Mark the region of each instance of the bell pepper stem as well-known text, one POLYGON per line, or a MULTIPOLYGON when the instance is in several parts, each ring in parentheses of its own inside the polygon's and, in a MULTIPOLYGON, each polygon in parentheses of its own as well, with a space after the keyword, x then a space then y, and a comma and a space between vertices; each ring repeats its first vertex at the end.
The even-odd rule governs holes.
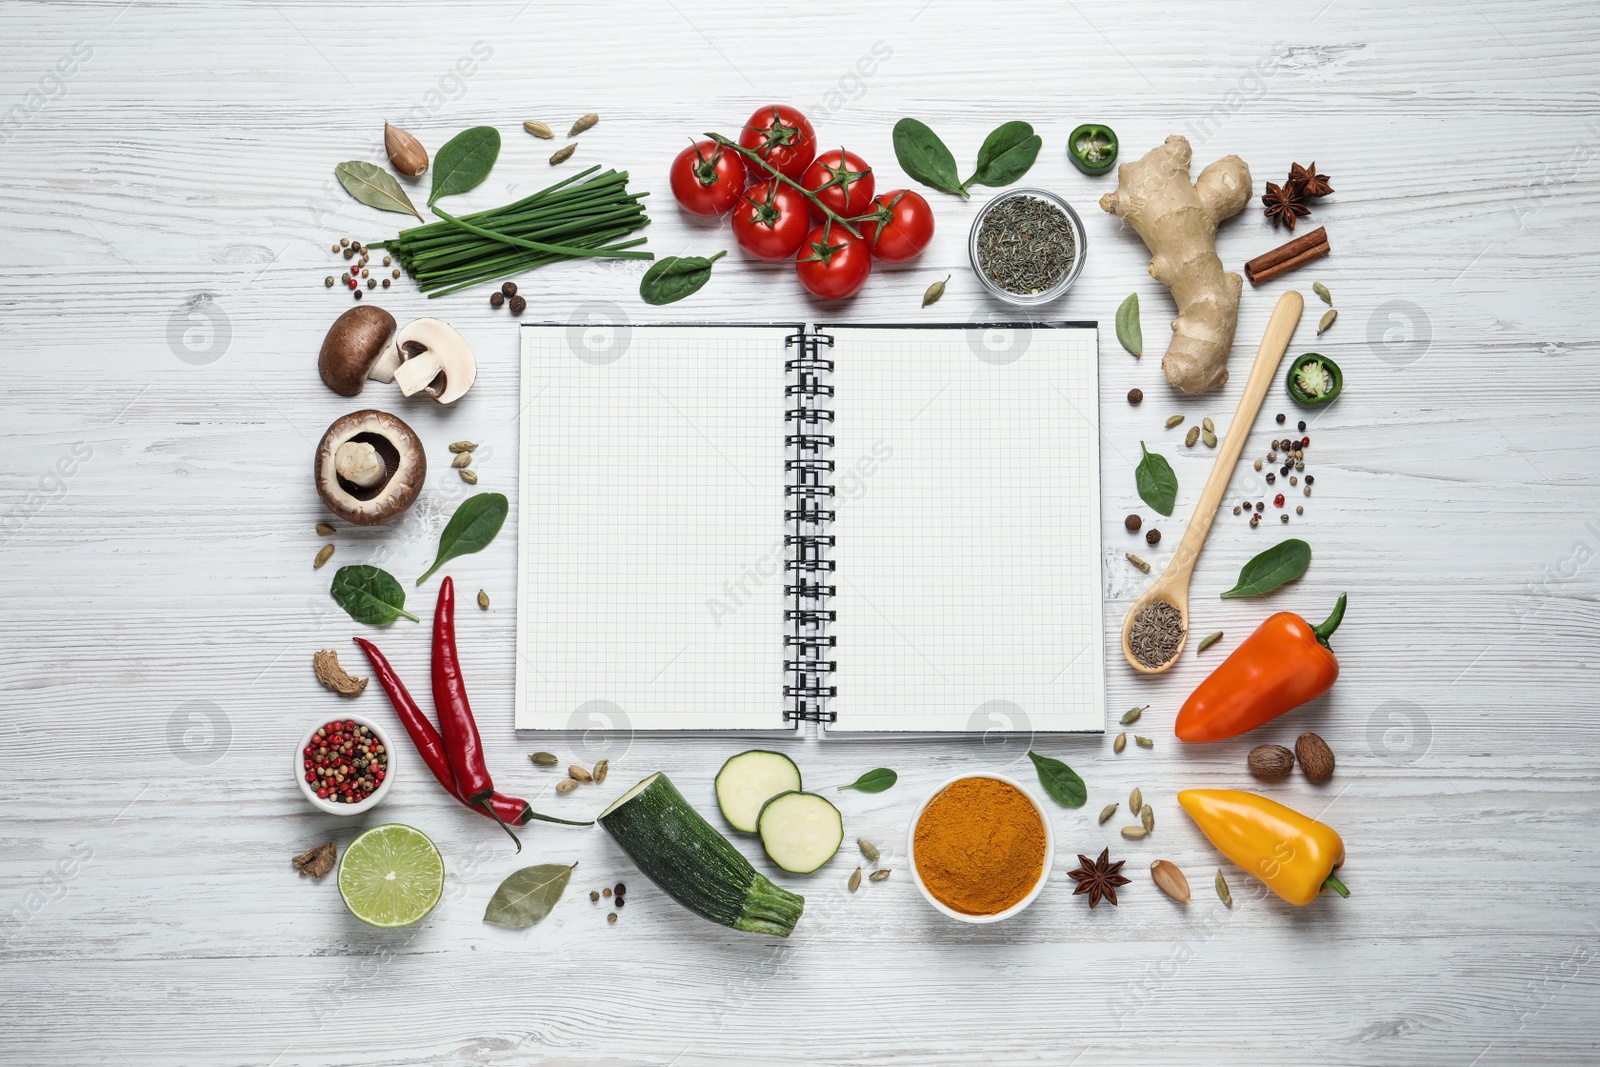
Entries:
POLYGON ((1334 874, 1330 873, 1321 885, 1326 889, 1331 889, 1337 893, 1343 898, 1347 898, 1351 895, 1348 889, 1334 874))
POLYGON ((1329 639, 1341 623, 1344 616, 1347 604, 1347 594, 1341 593, 1331 614, 1324 622, 1314 628, 1314 633, 1318 642, 1324 646, 1329 647, 1329 639))

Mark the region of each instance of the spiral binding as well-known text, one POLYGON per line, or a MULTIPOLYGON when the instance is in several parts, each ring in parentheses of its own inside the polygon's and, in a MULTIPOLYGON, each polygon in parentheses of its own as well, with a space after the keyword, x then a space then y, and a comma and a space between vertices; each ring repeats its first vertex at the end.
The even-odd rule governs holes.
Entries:
POLYGON ((836 539, 822 531, 836 514, 822 504, 836 493, 830 479, 836 463, 826 455, 836 443, 833 435, 821 431, 834 420, 834 411, 821 405, 834 395, 833 387, 821 378, 833 371, 833 361, 820 357, 820 349, 834 345, 831 335, 803 331, 786 338, 786 346, 796 354, 785 362, 785 370, 794 376, 784 392, 792 405, 785 416, 795 431, 787 435, 786 492, 793 505, 784 511, 790 530, 784 541, 790 555, 785 564, 789 580, 784 588, 789 604, 784 617, 790 628, 784 642, 791 655, 783 663, 789 679, 782 694, 794 704, 784 712, 786 721, 834 722, 836 715, 825 703, 838 694, 835 686, 828 684, 837 662, 824 656, 836 646, 837 638, 825 630, 838 616, 827 604, 838 588, 826 581, 836 563, 825 555, 836 539))

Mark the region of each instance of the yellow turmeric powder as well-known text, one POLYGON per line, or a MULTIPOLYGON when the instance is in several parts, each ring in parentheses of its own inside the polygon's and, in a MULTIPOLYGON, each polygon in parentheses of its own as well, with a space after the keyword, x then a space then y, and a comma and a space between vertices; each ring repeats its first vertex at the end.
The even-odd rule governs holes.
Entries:
POLYGON ((1002 912, 1025 898, 1042 877, 1045 851, 1045 830, 1036 807, 1022 791, 1005 782, 986 777, 968 777, 953 783, 936 795, 918 819, 914 834, 915 866, 923 884, 936 899, 956 911, 977 916, 1002 912))

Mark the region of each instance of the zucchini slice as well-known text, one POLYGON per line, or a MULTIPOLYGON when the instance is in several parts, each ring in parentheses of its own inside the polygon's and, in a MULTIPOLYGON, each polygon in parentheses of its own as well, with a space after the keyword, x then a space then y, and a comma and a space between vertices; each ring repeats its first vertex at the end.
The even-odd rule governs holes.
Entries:
POLYGON ((715 779, 715 791, 720 810, 730 825, 737 831, 756 834, 759 815, 764 804, 778 794, 802 789, 800 772, 792 760, 782 754, 760 750, 751 750, 736 755, 727 760, 715 779))
POLYGON ((836 854, 843 840, 842 817, 838 809, 822 796, 791 790, 775 796, 762 808, 758 821, 758 829, 763 847, 769 858, 782 869, 792 873, 807 874, 816 871, 836 854))
POLYGON ((804 898, 771 883, 691 806, 665 775, 659 771, 640 782, 612 803, 597 820, 651 881, 681 905, 711 921, 738 930, 788 937, 803 912, 804 898))

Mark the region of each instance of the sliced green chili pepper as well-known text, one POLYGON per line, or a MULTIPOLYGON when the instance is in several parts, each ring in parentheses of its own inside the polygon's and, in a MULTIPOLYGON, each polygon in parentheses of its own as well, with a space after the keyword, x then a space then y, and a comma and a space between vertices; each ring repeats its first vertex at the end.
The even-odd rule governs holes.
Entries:
POLYGON ((1111 169, 1117 159, 1118 143, 1115 133, 1108 127, 1096 124, 1085 124, 1077 127, 1070 136, 1068 143, 1069 155, 1074 165, 1083 173, 1093 176, 1105 173, 1111 169))
POLYGON ((1329 403, 1341 393, 1343 384, 1342 371, 1334 361, 1318 353, 1308 352, 1297 358, 1291 366, 1287 378, 1287 387, 1292 399, 1301 404, 1311 406, 1329 403))

